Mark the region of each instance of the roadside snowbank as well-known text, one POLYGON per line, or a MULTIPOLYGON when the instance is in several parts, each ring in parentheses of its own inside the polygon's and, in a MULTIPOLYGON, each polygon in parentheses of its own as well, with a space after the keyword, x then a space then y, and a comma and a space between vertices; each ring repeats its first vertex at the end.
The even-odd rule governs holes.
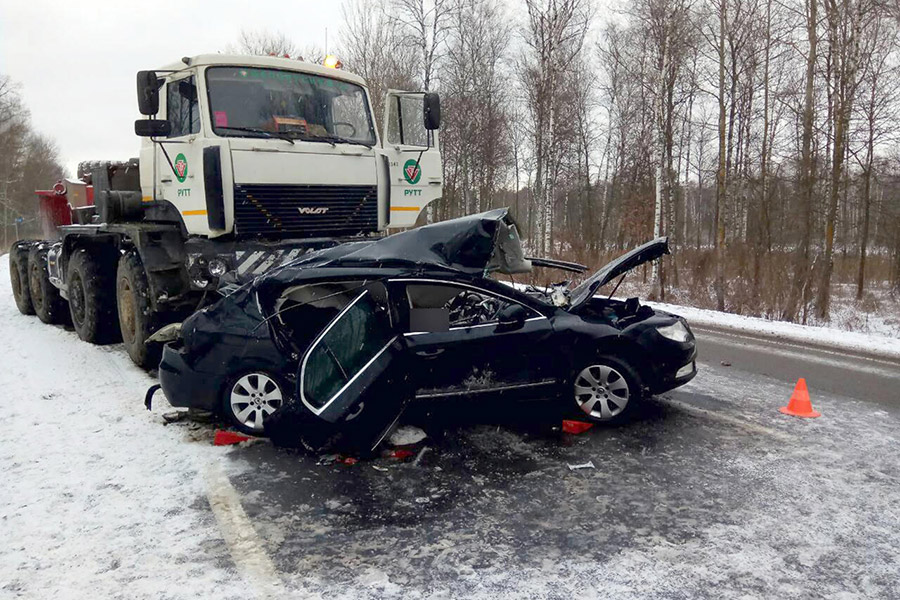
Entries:
POLYGON ((655 308, 680 315, 693 325, 727 329, 754 335, 772 337, 786 341, 823 346, 838 350, 845 350, 857 353, 900 359, 900 339, 874 334, 866 334, 819 326, 808 326, 782 321, 775 321, 686 306, 654 302, 643 302, 655 308))
POLYGON ((3 432, 0 436, 0 460, 4 481, 0 486, 0 597, 47 598, 201 598, 213 594, 218 598, 247 598, 249 592, 235 571, 209 505, 202 474, 226 454, 203 439, 191 440, 189 427, 164 427, 160 414, 145 411, 141 398, 153 379, 132 364, 121 346, 94 346, 79 341, 75 333, 18 313, 10 290, 8 258, 0 258, 0 402, 4 410, 3 432))

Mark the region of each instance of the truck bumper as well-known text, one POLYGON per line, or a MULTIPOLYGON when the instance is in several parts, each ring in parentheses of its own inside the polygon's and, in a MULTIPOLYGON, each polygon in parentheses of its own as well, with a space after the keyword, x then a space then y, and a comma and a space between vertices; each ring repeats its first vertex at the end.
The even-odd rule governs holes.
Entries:
POLYGON ((269 270, 287 263, 309 252, 333 246, 351 240, 336 238, 318 238, 283 240, 270 242, 255 240, 219 241, 214 239, 192 238, 185 243, 186 265, 192 290, 203 291, 216 288, 220 280, 241 285, 248 282, 269 270))

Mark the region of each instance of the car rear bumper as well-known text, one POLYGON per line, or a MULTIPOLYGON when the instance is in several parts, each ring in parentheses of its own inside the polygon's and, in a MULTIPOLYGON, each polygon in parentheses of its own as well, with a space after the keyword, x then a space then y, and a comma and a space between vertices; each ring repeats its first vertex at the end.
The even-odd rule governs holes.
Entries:
POLYGON ((217 410, 221 391, 224 384, 224 377, 207 373, 200 373, 192 369, 185 360, 181 348, 170 343, 165 345, 159 369, 159 381, 166 398, 173 407, 198 408, 211 411, 217 410))

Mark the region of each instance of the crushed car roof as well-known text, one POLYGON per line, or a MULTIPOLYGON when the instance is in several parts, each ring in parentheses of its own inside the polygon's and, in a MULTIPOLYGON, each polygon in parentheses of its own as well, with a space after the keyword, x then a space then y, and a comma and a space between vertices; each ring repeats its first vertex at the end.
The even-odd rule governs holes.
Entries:
POLYGON ((268 273, 258 280, 258 286, 266 287, 270 284, 295 282, 313 269, 352 267, 411 267, 428 266, 450 269, 472 275, 485 275, 491 272, 513 274, 530 272, 532 265, 524 256, 515 222, 507 209, 503 208, 428 225, 375 240, 347 243, 310 253, 268 273))

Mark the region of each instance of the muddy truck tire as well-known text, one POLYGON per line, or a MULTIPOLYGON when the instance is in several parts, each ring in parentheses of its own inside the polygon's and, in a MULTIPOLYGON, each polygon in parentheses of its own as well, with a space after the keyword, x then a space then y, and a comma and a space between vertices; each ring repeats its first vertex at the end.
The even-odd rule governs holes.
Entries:
POLYGON ((28 270, 28 257, 30 248, 33 242, 25 241, 20 241, 13 244, 10 250, 9 259, 11 286, 13 293, 15 302, 19 311, 25 315, 34 315, 35 313, 30 294, 28 270))
POLYGON ((81 340, 96 344, 104 344, 119 341, 120 337, 116 305, 115 284, 115 264, 109 254, 101 251, 90 251, 84 247, 75 249, 69 260, 67 275, 70 313, 73 327, 81 340))
POLYGON ((32 246, 28 256, 28 283, 33 307, 36 314, 42 322, 49 324, 58 324, 67 322, 69 315, 67 303, 61 296, 59 291, 50 281, 47 266, 47 257, 48 249, 42 242, 32 246))
POLYGON ((149 286, 142 262, 136 252, 131 251, 121 256, 118 263, 115 283, 119 328, 123 342, 130 357, 135 364, 146 370, 157 368, 161 359, 162 343, 147 344, 146 340, 152 335, 161 324, 159 316, 152 309, 149 286))

